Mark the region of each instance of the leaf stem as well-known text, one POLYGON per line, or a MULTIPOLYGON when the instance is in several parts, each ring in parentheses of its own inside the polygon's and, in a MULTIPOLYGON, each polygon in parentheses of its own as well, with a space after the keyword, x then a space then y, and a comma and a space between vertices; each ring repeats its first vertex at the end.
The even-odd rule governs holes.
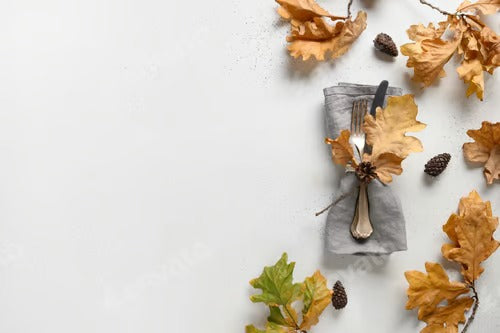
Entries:
POLYGON ((454 13, 453 13, 443 10, 436 6, 430 3, 425 0, 419 0, 420 2, 421 3, 432 8, 433 9, 439 11, 441 14, 446 15, 454 16, 458 14, 454 13))
POLYGON ((474 319, 479 306, 479 297, 476 289, 475 288, 474 283, 473 283, 470 285, 469 286, 473 292, 473 299, 475 300, 473 308, 472 313, 467 320, 465 325, 461 333, 466 333, 470 324, 472 323, 474 319))
POLYGON ((284 305, 283 307, 286 312, 288 316, 293 322, 295 326, 296 331, 299 331, 300 333, 300 328, 298 324, 293 317, 288 309, 288 305, 284 305))
POLYGON ((350 18, 351 16, 351 7, 353 3, 353 0, 349 0, 347 8, 347 18, 350 18))

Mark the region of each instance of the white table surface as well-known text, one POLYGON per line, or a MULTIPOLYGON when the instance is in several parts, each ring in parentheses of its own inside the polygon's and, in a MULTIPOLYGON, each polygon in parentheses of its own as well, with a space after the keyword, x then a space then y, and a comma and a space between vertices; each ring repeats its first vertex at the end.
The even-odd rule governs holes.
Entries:
MULTIPOLYGON (((344 332, 413 333, 421 326, 414 313, 404 310, 407 284, 402 272, 412 269, 424 270, 424 261, 441 260, 440 248, 446 237, 440 228, 457 206, 459 198, 476 188, 484 199, 491 200, 495 214, 500 215, 500 183, 487 188, 481 169, 466 165, 461 150, 468 128, 479 128, 482 120, 500 121, 500 75, 486 78, 485 102, 464 96, 465 87, 455 74, 455 59, 446 67, 450 75, 424 92, 411 83, 402 55, 392 63, 373 51, 372 40, 379 31, 392 35, 398 45, 408 41, 404 31, 412 24, 439 20, 442 16, 414 0, 378 0, 369 8, 361 1, 355 1, 353 11, 363 7, 368 11, 368 28, 348 53, 337 61, 318 64, 291 60, 284 48, 288 26, 279 22, 274 1, 32 0, 5 0, 0 11, 0 264, 0 332, 11 333, 243 332, 246 323, 262 324, 268 312, 262 304, 251 304, 249 280, 259 275, 264 265, 273 264, 285 250, 297 264, 295 277, 299 281, 319 268, 332 284, 340 277, 348 290, 349 306, 340 313, 329 307, 311 333, 344 332), (382 262, 348 256, 331 256, 324 253, 322 236, 326 215, 315 217, 314 213, 329 204, 338 182, 338 168, 331 163, 328 147, 323 143, 324 129, 322 88, 343 81, 376 84, 383 78, 417 96, 419 119, 429 125, 419 136, 426 152, 411 155, 404 163, 404 173, 391 185, 401 199, 407 221, 409 251, 395 254, 382 262), (441 151, 453 154, 449 167, 436 181, 427 181, 422 171, 426 160, 441 151)), ((471 332, 496 332, 500 330, 499 299, 500 252, 488 260, 478 286, 483 301, 471 332)), ((344 15, 344 1, 320 2, 333 11, 344 15)), ((494 29, 500 31, 499 20, 488 20, 494 29)), ((439 3, 452 10, 458 1, 439 3)))

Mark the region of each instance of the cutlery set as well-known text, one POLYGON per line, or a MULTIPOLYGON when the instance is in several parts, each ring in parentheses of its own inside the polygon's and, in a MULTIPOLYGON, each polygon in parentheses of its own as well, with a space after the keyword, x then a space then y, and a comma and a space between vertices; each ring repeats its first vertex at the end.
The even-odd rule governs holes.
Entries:
MULTIPOLYGON (((373 228, 370 220, 369 207, 369 200, 367 192, 367 184, 360 182, 359 191, 357 198, 354 217, 350 228, 351 234, 356 240, 366 240, 373 234, 373 228)), ((368 100, 365 99, 355 100, 353 104, 351 118, 351 141, 356 149, 361 160, 364 153, 370 153, 371 148, 366 145, 366 136, 363 128, 364 118, 368 111, 368 100)), ((377 107, 382 107, 384 102, 388 86, 388 81, 383 80, 380 84, 377 90, 370 109, 370 114, 375 118, 377 107)))

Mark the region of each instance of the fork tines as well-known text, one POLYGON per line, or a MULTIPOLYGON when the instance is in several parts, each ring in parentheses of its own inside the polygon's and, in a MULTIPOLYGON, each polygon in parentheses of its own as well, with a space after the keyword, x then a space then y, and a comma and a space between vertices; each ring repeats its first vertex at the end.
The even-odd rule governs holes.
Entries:
POLYGON ((368 110, 368 103, 366 99, 361 99, 363 100, 358 100, 354 101, 352 110, 351 123, 351 133, 359 133, 362 131, 362 127, 364 120, 364 118, 368 110))

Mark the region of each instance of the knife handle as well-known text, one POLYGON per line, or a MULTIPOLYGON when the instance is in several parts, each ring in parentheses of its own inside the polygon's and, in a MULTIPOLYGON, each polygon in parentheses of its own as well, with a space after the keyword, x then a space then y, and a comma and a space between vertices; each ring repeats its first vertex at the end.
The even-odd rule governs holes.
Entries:
POLYGON ((357 239, 362 240, 369 238, 373 232, 373 228, 370 220, 369 211, 369 205, 367 191, 367 185, 361 181, 360 185, 357 203, 354 217, 353 221, 351 225, 351 233, 353 237, 357 239))

